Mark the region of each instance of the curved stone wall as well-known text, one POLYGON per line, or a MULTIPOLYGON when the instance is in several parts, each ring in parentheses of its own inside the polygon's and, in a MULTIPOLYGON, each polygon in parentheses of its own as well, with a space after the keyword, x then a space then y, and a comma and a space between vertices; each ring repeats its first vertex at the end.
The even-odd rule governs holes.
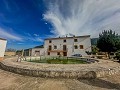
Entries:
POLYGON ((4 60, 0 62, 0 67, 5 70, 16 73, 24 75, 26 75, 38 77, 43 77, 60 78, 94 78, 105 77, 105 76, 114 74, 120 72, 120 64, 118 63, 117 63, 110 61, 100 60, 100 62, 91 64, 64 64, 66 65, 60 64, 46 64, 38 63, 24 62, 26 61, 19 62, 15 62, 16 58, 10 58, 5 60, 4 60))

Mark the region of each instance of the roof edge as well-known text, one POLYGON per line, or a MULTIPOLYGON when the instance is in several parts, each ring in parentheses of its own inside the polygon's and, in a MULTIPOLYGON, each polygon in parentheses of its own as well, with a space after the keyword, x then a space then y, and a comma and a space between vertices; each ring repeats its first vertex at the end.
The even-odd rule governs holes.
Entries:
POLYGON ((7 41, 7 39, 1 38, 0 39, 1 40, 7 41))
MULTIPOLYGON (((64 39, 69 38, 73 38, 73 37, 58 37, 54 38, 46 38, 45 40, 58 39, 64 39)), ((74 39, 75 38, 84 37, 90 37, 90 35, 85 35, 83 36, 74 36, 74 39)))

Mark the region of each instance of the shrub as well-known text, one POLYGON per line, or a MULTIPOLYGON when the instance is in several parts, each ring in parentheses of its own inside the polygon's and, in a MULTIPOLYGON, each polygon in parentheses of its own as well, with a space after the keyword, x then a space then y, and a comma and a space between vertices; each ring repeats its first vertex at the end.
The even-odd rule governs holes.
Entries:
POLYGON ((102 59, 104 57, 102 56, 97 56, 98 59, 102 59))
POLYGON ((114 59, 116 59, 120 61, 120 51, 119 51, 115 53, 115 55, 114 59))
POLYGON ((87 51, 84 51, 88 54, 86 55, 91 55, 91 52, 87 51))

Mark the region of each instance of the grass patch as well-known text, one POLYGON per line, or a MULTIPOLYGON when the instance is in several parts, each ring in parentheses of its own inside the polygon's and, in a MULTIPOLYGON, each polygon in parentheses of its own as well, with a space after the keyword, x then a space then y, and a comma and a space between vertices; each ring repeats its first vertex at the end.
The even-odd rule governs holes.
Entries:
POLYGON ((55 59, 49 59, 45 60, 47 59, 37 60, 39 59, 33 60, 28 60, 26 61, 38 63, 43 63, 56 64, 86 64, 88 62, 78 59, 64 59, 66 58, 62 59, 57 58, 55 59))
POLYGON ((52 64, 86 64, 86 62, 81 60, 69 59, 50 59, 52 60, 47 60, 47 63, 52 64))

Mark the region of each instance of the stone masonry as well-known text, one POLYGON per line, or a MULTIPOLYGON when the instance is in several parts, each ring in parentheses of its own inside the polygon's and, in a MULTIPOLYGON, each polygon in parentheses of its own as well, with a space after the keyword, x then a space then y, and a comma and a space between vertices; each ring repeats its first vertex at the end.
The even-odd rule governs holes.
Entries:
POLYGON ((68 65, 60 64, 49 64, 37 63, 33 63, 24 61, 20 62, 16 62, 16 59, 18 58, 10 58, 5 60, 4 60, 0 62, 0 68, 2 68, 3 69, 11 72, 20 74, 25 75, 33 76, 38 77, 42 77, 59 78, 77 78, 75 79, 82 78, 97 78, 104 77, 108 75, 112 75, 117 73, 120 72, 120 64, 112 61, 104 60, 99 60, 100 62, 96 63, 98 62, 91 64, 66 64, 68 65))

